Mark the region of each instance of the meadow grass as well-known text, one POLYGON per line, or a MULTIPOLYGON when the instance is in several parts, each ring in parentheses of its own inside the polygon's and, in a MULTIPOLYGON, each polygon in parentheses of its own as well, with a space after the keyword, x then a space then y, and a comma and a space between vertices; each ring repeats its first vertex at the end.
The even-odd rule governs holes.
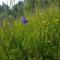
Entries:
POLYGON ((16 20, 11 21, 11 22, 7 19, 8 20, 3 20, 2 25, 0 28, 0 60, 60 60, 60 16, 59 12, 60 13, 58 8, 56 7, 57 8, 52 7, 54 8, 49 8, 45 11, 39 11, 39 10, 36 12, 35 13, 33 16, 29 15, 25 15, 25 16, 28 21, 29 22, 25 25, 22 23, 20 18, 19 18, 16 20))

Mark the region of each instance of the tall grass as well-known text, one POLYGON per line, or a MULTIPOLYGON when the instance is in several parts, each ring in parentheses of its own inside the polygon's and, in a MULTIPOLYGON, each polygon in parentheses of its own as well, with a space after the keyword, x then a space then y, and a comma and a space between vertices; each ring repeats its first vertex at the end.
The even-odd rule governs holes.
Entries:
POLYGON ((39 11, 39 9, 36 13, 35 11, 35 15, 31 16, 29 15, 25 15, 28 21, 29 22, 25 25, 22 23, 20 18, 17 19, 19 20, 14 20, 11 22, 8 20, 3 20, 2 25, 2 27, 0 27, 0 60, 60 60, 60 16, 59 12, 60 13, 58 8, 52 7, 54 8, 49 8, 45 11, 39 11))

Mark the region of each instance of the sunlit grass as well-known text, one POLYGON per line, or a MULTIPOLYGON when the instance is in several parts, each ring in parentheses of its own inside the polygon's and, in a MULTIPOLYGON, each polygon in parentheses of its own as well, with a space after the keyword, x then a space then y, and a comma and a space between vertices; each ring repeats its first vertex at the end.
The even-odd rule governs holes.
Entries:
POLYGON ((53 60, 60 60, 60 53, 59 55, 60 51, 59 53, 60 47, 59 48, 60 44, 60 16, 59 11, 55 8, 50 8, 43 12, 39 11, 36 12, 35 15, 32 16, 26 15, 26 18, 28 21, 29 22, 25 25, 22 23, 20 17, 18 20, 14 20, 11 22, 8 20, 4 20, 2 24, 2 27, 0 27, 0 60, 45 60, 43 59, 50 60, 48 59, 53 60))

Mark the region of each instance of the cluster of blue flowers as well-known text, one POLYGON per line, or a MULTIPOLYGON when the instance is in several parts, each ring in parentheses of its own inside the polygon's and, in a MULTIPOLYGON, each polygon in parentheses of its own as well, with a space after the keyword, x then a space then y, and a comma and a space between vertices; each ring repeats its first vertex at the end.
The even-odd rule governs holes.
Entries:
POLYGON ((23 16, 22 18, 22 22, 23 24, 27 24, 28 23, 27 19, 23 16))

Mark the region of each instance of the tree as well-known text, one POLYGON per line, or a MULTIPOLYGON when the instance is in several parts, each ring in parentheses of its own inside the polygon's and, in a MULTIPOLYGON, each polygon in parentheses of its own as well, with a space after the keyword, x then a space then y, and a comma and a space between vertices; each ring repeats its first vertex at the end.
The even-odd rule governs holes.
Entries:
POLYGON ((0 5, 0 19, 4 19, 8 17, 9 15, 10 9, 8 5, 3 2, 2 3, 4 4, 0 5))
POLYGON ((23 7, 23 3, 24 2, 20 1, 12 7, 11 11, 13 11, 13 15, 17 15, 22 16, 24 12, 23 9, 24 11, 23 7))
POLYGON ((3 1, 2 10, 4 12, 8 12, 10 9, 8 5, 6 3, 5 5, 3 1))
POLYGON ((2 12, 2 6, 0 4, 0 12, 2 12))

